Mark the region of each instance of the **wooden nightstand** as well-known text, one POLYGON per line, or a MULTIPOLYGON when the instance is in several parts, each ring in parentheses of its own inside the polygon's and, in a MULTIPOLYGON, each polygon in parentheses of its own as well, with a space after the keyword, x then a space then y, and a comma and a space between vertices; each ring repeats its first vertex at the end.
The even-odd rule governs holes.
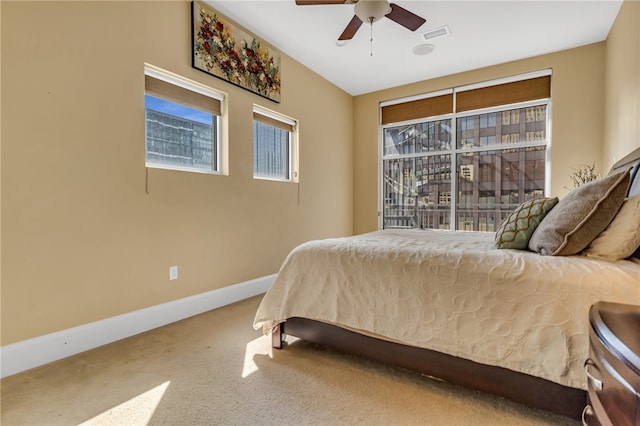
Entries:
POLYGON ((599 302, 592 306, 589 313, 590 327, 590 357, 585 363, 585 369, 588 379, 588 390, 589 404, 583 412, 583 423, 589 425, 640 426, 640 306, 603 302, 599 302))

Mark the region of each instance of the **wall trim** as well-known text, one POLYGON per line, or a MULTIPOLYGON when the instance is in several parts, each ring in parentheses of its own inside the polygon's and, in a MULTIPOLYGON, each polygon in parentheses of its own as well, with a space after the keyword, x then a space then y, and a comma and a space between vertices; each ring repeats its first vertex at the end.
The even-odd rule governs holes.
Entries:
POLYGON ((275 280, 276 274, 266 276, 203 293, 94 322, 0 347, 1 378, 24 371, 73 355, 110 343, 199 314, 264 293, 275 280))

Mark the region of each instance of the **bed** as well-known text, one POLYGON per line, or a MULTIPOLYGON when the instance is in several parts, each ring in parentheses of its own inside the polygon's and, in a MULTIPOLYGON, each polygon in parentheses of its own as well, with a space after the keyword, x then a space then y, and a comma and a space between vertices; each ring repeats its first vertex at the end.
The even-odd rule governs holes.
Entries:
MULTIPOLYGON (((282 348, 284 334, 333 347, 339 350, 415 371, 431 377, 498 395, 531 406, 578 419, 586 403, 587 380, 582 366, 588 355, 588 311, 590 306, 602 300, 640 305, 640 259, 631 256, 617 261, 588 255, 590 248, 571 255, 545 255, 529 250, 497 249, 494 233, 398 229, 387 229, 350 237, 311 241, 294 248, 283 264, 274 283, 264 296, 255 317, 254 326, 272 335, 274 348, 282 348)), ((640 194, 639 149, 614 165, 610 174, 624 185, 622 198, 638 200, 640 194)), ((544 216, 536 232, 546 224, 544 216)), ((609 218, 607 231, 615 224, 609 218)), ((623 212, 619 204, 610 208, 623 212)))

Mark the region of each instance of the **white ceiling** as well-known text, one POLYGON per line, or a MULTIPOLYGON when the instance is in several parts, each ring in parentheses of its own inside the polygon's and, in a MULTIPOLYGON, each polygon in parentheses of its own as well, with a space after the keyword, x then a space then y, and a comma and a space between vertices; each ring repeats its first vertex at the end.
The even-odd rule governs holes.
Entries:
POLYGON ((358 95, 400 85, 585 45, 605 40, 619 10, 623 0, 521 1, 488 1, 484 0, 440 1, 399 0, 394 2, 428 20, 414 33, 385 17, 373 25, 363 24, 353 39, 341 47, 336 45, 337 38, 353 16, 353 5, 296 6, 295 0, 205 0, 211 7, 352 95, 358 95), (414 55, 412 50, 416 45, 427 43, 420 34, 444 26, 449 26, 450 34, 427 41, 436 47, 432 54, 421 56, 414 55))

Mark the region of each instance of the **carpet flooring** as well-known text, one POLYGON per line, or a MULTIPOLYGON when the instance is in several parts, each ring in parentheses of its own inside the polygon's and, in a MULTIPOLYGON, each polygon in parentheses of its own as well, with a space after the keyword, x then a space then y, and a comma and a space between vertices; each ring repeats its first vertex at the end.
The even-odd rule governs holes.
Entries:
POLYGON ((253 316, 261 297, 255 297, 28 371, 1 380, 1 422, 3 426, 36 425, 418 425, 579 425, 576 421, 471 390, 426 378, 418 374, 347 355, 289 337, 287 346, 282 350, 271 350, 269 338, 252 329, 253 316))

